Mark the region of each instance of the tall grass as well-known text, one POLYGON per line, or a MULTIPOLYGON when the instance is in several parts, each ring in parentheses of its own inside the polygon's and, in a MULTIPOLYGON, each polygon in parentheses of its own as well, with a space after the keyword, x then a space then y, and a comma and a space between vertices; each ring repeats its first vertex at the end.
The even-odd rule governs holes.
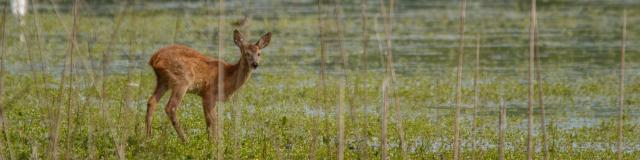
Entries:
MULTIPOLYGON (((224 107, 225 107, 224 103, 218 103, 217 107, 218 113, 215 117, 217 125, 214 125, 218 128, 215 128, 216 133, 215 136, 217 148, 216 151, 216 159, 224 159, 224 137, 223 133, 224 125, 224 107)), ((222 57, 224 53, 224 41, 223 37, 224 33, 224 8, 225 10, 224 0, 219 0, 219 5, 218 36, 218 57, 222 57)), ((222 100, 224 95, 224 84, 220 82, 224 82, 224 75, 220 74, 218 81, 218 96, 217 100, 222 100)), ((219 62, 218 71, 219 73, 223 73, 223 64, 219 62)))
MULTIPOLYGON (((345 129, 344 112, 345 102, 344 104, 345 98, 345 85, 347 85, 348 79, 348 70, 347 72, 348 64, 348 57, 345 52, 343 46, 344 37, 342 21, 343 21, 343 13, 340 0, 335 0, 335 13, 336 31, 338 35, 338 40, 337 45, 338 51, 340 54, 342 62, 342 73, 343 75, 342 79, 339 79, 339 102, 336 115, 337 117, 338 134, 337 135, 338 144, 337 146, 338 150, 337 159, 341 160, 344 159, 345 151, 345 129)), ((353 119, 353 104, 350 108, 350 115, 353 119)))
POLYGON ((466 0, 462 0, 460 4, 460 12, 459 35, 459 51, 457 68, 456 85, 456 104, 454 122, 454 132, 453 155, 453 159, 458 160, 460 157, 460 142, 461 144, 460 135, 460 114, 462 102, 462 81, 461 83, 462 75, 462 69, 464 61, 464 51, 465 27, 464 27, 466 12, 466 0))
MULTIPOLYGON (((367 7, 368 0, 360 0, 361 5, 362 41, 362 52, 361 57, 362 55, 361 72, 368 78, 368 61, 367 54, 369 39, 367 24, 367 18, 368 20, 367 11, 368 5, 367 7)), ((362 118, 362 125, 361 129, 359 133, 359 142, 358 146, 359 152, 359 158, 364 159, 368 159, 368 147, 366 142, 369 138, 367 132, 368 127, 369 129, 369 123, 366 122, 369 118, 368 114, 364 114, 362 118)), ((363 80, 356 84, 361 84, 361 88, 363 95, 368 85, 368 80, 363 80)), ((367 107, 369 105, 367 96, 362 95, 360 97, 362 101, 362 107, 367 107)), ((366 110, 366 108, 363 109, 366 110)))
POLYGON ((530 38, 529 47, 529 53, 528 76, 528 105, 528 111, 527 134, 527 159, 532 160, 535 151, 533 145, 533 134, 532 136, 533 128, 533 109, 534 89, 534 85, 535 81, 533 80, 534 76, 534 70, 533 72, 535 60, 535 39, 537 22, 536 7, 536 0, 532 0, 531 3, 530 28, 529 33, 530 38))
POLYGON ((344 108, 345 102, 344 104, 345 92, 345 83, 343 80, 341 83, 340 81, 339 98, 339 102, 337 110, 337 114, 338 138, 338 151, 337 158, 338 160, 342 160, 344 159, 345 141, 345 131, 344 112, 344 108))
MULTIPOLYGON (((324 78, 325 70, 325 63, 326 59, 325 52, 325 45, 323 37, 324 37, 324 19, 323 15, 322 0, 317 0, 317 10, 318 14, 317 18, 318 36, 320 52, 320 63, 319 78, 319 82, 317 86, 316 85, 317 90, 316 91, 317 97, 319 97, 316 101, 315 105, 317 105, 316 109, 319 110, 324 109, 323 105, 325 101, 324 100, 325 76, 324 78)), ((318 144, 319 128, 315 127, 312 130, 311 144, 311 148, 318 148, 318 144)), ((313 160, 317 159, 317 149, 313 149, 309 155, 309 159, 313 160)), ((319 124, 320 114, 316 114, 318 115, 313 115, 313 122, 314 126, 318 126, 319 124)))
POLYGON ((172 43, 174 43, 174 44, 178 42, 180 31, 180 26, 182 19, 182 14, 180 14, 185 12, 181 12, 182 8, 184 8, 184 2, 180 1, 182 2, 178 2, 179 6, 177 10, 175 11, 178 13, 175 13, 175 23, 173 36, 172 43))
POLYGON ((347 72, 346 68, 348 68, 348 57, 344 51, 343 44, 344 38, 343 23, 342 25, 343 15, 341 5, 341 1, 339 0, 335 0, 334 5, 335 3, 335 19, 337 36, 337 46, 336 46, 339 53, 340 54, 342 63, 341 63, 343 70, 344 78, 348 77, 346 72, 347 72))
MULTIPOLYGON (((65 62, 63 62, 63 69, 60 75, 60 80, 58 88, 58 92, 55 99, 53 103, 55 108, 51 117, 49 132, 48 131, 49 137, 49 141, 48 159, 58 159, 58 149, 59 137, 61 118, 60 118, 62 110, 63 100, 65 92, 65 83, 68 82, 66 75, 68 71, 68 67, 70 62, 68 62, 72 53, 73 40, 72 37, 74 37, 73 29, 69 31, 68 50, 64 58, 65 62)), ((71 106, 67 106, 68 109, 71 106)), ((72 83, 68 83, 69 85, 72 83)))
MULTIPOLYGON (((115 130, 119 128, 114 128, 113 129, 114 125, 112 121, 112 117, 107 113, 110 106, 108 92, 108 84, 107 80, 109 76, 109 66, 111 54, 109 54, 113 52, 114 44, 116 43, 121 26, 123 21, 126 16, 126 12, 129 6, 125 4, 120 8, 120 10, 115 18, 115 22, 113 27, 105 49, 102 53, 101 66, 101 74, 99 77, 99 81, 101 82, 100 97, 100 117, 105 123, 98 123, 97 121, 93 121, 99 126, 95 128, 99 132, 105 132, 109 134, 114 141, 115 145, 122 145, 120 140, 118 140, 118 134, 115 130)), ((121 147, 116 147, 116 156, 121 159, 124 154, 121 147)), ((93 148, 94 143, 90 143, 90 157, 94 156, 92 153, 94 149, 98 150, 101 148, 93 148)))
POLYGON ((361 14, 362 44, 362 69, 365 74, 368 70, 368 60, 367 55, 369 39, 369 35, 367 26, 368 26, 367 22, 368 17, 367 14, 368 4, 367 6, 368 0, 362 0, 360 1, 361 5, 361 14))
MULTIPOLYGON (((32 38, 31 28, 27 26, 27 22, 23 15, 17 15, 16 17, 20 26, 17 26, 19 34, 19 45, 25 49, 17 52, 20 54, 26 54, 30 72, 31 74, 31 80, 32 84, 38 84, 39 79, 39 75, 41 75, 35 65, 38 64, 35 59, 34 43, 31 38, 32 38)), ((47 100, 42 95, 42 89, 45 87, 40 87, 40 85, 30 85, 27 90, 28 94, 36 96, 35 100, 35 106, 39 107, 43 106, 43 102, 47 100)), ((15 140, 23 138, 19 135, 18 137, 12 138, 7 137, 8 146, 13 146, 13 144, 17 142, 15 140), (12 143, 12 139, 14 140, 12 143)), ((35 137, 29 137, 28 142, 32 147, 32 152, 36 149, 32 146, 36 146, 37 141, 36 141, 35 137)), ((31 119, 26 122, 30 125, 35 124, 34 121, 39 121, 36 119, 31 119)), ((13 152, 11 155, 13 156, 13 152)), ((37 157, 37 150, 36 155, 37 157)), ((8 148, 11 149, 11 147, 8 148)))
MULTIPOLYGON (((386 60, 385 65, 386 71, 386 75, 389 80, 387 91, 387 96, 392 98, 384 101, 389 101, 393 100, 396 112, 395 116, 396 126, 399 138, 399 142, 401 150, 401 158, 406 160, 407 156, 407 150, 404 132, 404 129, 402 125, 402 116, 400 106, 400 102, 398 97, 393 97, 398 93, 394 87, 396 82, 396 78, 395 69, 393 63, 393 47, 392 43, 393 25, 393 17, 395 5, 395 0, 390 0, 386 7, 384 1, 381 2, 381 11, 383 16, 384 24, 384 29, 386 40, 386 60), (389 93, 393 94, 390 96, 388 95, 389 93)), ((386 114, 383 118, 387 118, 386 114)), ((387 156, 383 156, 384 159, 387 156)), ((387 121, 386 119, 383 121, 387 121)), ((387 109, 387 107, 384 108, 387 109)))
POLYGON ((499 130, 498 134, 499 138, 499 143, 498 147, 499 157, 500 160, 504 160, 505 158, 505 143, 506 117, 506 109, 504 99, 501 94, 500 100, 499 115, 498 131, 499 130))
MULTIPOLYGON (((5 54, 7 53, 6 30, 6 20, 8 1, 4 1, 3 5, 2 18, 1 32, 2 36, 1 37, 2 53, 0 53, 0 123, 2 132, 1 132, 4 136, 0 138, 0 158, 4 158, 4 153, 5 147, 11 151, 10 142, 5 142, 9 140, 8 135, 8 122, 6 122, 5 117, 4 109, 5 89, 4 85, 5 67, 4 63, 5 59, 5 54)), ((13 153, 9 150, 11 159, 14 159, 13 153)))
MULTIPOLYGON (((135 62, 136 52, 137 40, 138 28, 134 27, 138 21, 138 16, 134 14, 132 10, 128 10, 126 15, 130 17, 128 34, 129 48, 127 56, 128 56, 128 63, 126 71, 126 82, 123 91, 123 106, 120 107, 120 113, 117 119, 119 122, 118 131, 117 135, 115 139, 116 148, 116 152, 118 159, 126 159, 127 144, 126 140, 130 136, 127 132, 133 124, 137 130, 137 124, 141 123, 128 123, 128 121, 125 121, 126 117, 131 117, 135 114, 130 114, 135 111, 130 108, 134 108, 134 103, 132 99, 138 99, 137 96, 139 94, 130 95, 126 93, 135 93, 132 88, 135 86, 134 81, 134 71, 137 66, 135 62)), ((133 5, 131 1, 130 1, 125 4, 129 5, 133 5)))
MULTIPOLYGON (((540 108, 541 120, 541 138, 542 144, 543 160, 547 160, 550 158, 547 140, 546 123, 546 114, 544 102, 544 87, 542 78, 541 73, 541 58, 538 45, 538 30, 536 30, 535 35, 535 59, 535 75, 537 83, 537 96, 538 104, 540 108)), ((537 26, 536 29, 538 28, 537 26)))
POLYGON ((408 159, 407 144, 403 124, 403 117, 401 109, 400 97, 398 95, 398 89, 396 76, 395 71, 393 64, 392 42, 392 37, 391 39, 393 26, 393 16, 395 5, 395 1, 391 0, 389 5, 388 22, 387 20, 389 30, 387 35, 388 45, 389 51, 387 60, 387 64, 390 68, 389 70, 392 81, 391 90, 392 88, 394 106, 395 110, 395 116, 397 135, 398 133, 400 147, 401 151, 401 156, 400 154, 401 159, 408 159))
POLYGON ((387 7, 385 7, 385 3, 384 0, 381 3, 381 11, 383 16, 384 30, 386 41, 385 39, 386 45, 386 60, 385 64, 386 72, 392 79, 390 80, 395 81, 395 73, 393 65, 392 43, 393 21, 393 9, 395 4, 395 0, 390 0, 387 7))
MULTIPOLYGON (((37 51, 39 60, 41 65, 40 71, 41 75, 40 76, 42 85, 43 84, 47 84, 47 80, 45 74, 46 72, 47 74, 47 62, 45 58, 44 57, 42 45, 43 43, 41 39, 41 35, 40 18, 39 11, 35 8, 37 1, 32 1, 32 3, 31 8, 32 6, 33 20, 34 35, 35 39, 33 43, 37 51)), ((40 97, 43 97, 41 98, 49 97, 47 92, 42 92, 42 89, 41 92, 40 97)), ((47 102, 48 98, 44 100, 47 102)))
MULTIPOLYGON (((478 111, 479 97, 479 90, 477 81, 480 73, 480 35, 476 35, 476 44, 475 65, 475 70, 473 80, 474 96, 473 109, 471 135, 471 146, 472 150, 476 150, 476 146, 478 138, 477 133, 477 119, 476 121, 478 111)), ((472 153, 471 155, 471 159, 476 159, 476 153, 472 153)))
POLYGON ((388 112, 389 101, 388 96, 389 84, 390 78, 385 78, 385 79, 382 85, 382 107, 380 115, 381 123, 381 133, 380 137, 381 139, 380 152, 381 158, 382 160, 386 160, 388 157, 387 145, 388 145, 387 141, 388 115, 387 116, 388 112))
POLYGON ((625 81, 624 83, 625 77, 625 58, 627 23, 627 13, 626 8, 623 12, 623 17, 621 45, 620 73, 619 86, 619 108, 617 130, 618 128, 617 139, 617 143, 616 147, 617 149, 616 153, 617 155, 617 159, 619 160, 623 159, 623 148, 624 142, 623 144, 624 138, 623 134, 624 118, 624 93, 625 81))
MULTIPOLYGON (((67 141, 67 144, 65 152, 65 158, 74 157, 72 151, 70 151, 73 147, 73 146, 70 140, 73 133, 72 109, 74 106, 75 99, 74 90, 74 83, 75 78, 74 71, 75 66, 74 63, 74 54, 76 46, 76 36, 78 28, 77 26, 78 12, 78 0, 75 0, 73 6, 72 14, 73 18, 72 27, 69 37, 68 55, 69 61, 69 72, 68 85, 69 89, 67 91, 67 112, 66 110, 67 118, 67 133, 66 137, 67 141)), ((65 82, 60 82, 63 83, 65 82)))

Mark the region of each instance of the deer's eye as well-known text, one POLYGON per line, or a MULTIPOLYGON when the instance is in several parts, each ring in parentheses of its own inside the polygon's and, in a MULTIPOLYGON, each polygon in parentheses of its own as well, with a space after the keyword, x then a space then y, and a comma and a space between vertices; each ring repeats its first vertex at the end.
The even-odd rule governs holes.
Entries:
POLYGON ((261 53, 257 53, 257 56, 260 56, 261 53))

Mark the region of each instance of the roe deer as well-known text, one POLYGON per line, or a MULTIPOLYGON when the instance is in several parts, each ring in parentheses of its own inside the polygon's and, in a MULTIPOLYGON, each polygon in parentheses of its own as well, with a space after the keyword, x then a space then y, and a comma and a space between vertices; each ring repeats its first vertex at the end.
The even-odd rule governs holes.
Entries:
POLYGON ((187 92, 196 94, 202 97, 204 112, 208 133, 211 138, 214 133, 217 117, 216 118, 215 101, 225 101, 250 78, 251 72, 258 67, 260 58, 261 50, 270 44, 271 32, 266 33, 254 44, 245 44, 243 35, 236 29, 234 32, 234 44, 239 47, 241 56, 236 64, 230 64, 218 59, 209 58, 186 46, 178 45, 173 45, 162 48, 155 53, 151 58, 149 62, 153 69, 156 75, 156 87, 154 93, 148 100, 146 120, 146 134, 149 139, 152 135, 152 116, 158 102, 166 91, 171 89, 171 96, 165 108, 165 111, 182 142, 186 142, 185 136, 176 116, 176 111, 183 97, 187 92), (218 95, 218 86, 223 86, 224 95, 218 95), (223 75, 223 81, 219 83, 219 76, 223 75))

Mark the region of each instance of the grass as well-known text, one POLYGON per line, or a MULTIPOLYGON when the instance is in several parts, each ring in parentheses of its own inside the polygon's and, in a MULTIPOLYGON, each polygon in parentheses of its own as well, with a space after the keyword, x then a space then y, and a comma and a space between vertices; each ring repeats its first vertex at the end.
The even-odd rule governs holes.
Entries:
MULTIPOLYGON (((298 74, 285 78, 277 75, 265 74, 256 77, 235 97, 239 99, 234 107, 238 107, 242 115, 241 123, 240 158, 276 158, 277 149, 293 158, 304 158, 312 151, 316 151, 317 157, 334 157, 335 153, 328 151, 333 147, 337 129, 335 118, 323 119, 330 122, 318 132, 320 143, 317 148, 311 148, 310 140, 313 118, 325 113, 330 117, 336 116, 333 111, 325 112, 314 110, 313 103, 315 88, 304 86, 306 78, 316 75, 298 74), (323 112, 316 115, 309 112, 323 112), (264 98, 267 93, 271 98, 264 98)), ((90 122, 79 120, 71 121, 79 130, 71 134, 64 126, 60 131, 61 135, 72 134, 70 139, 61 139, 61 144, 73 143, 71 150, 79 157, 88 157, 88 146, 96 145, 96 157, 116 157, 116 143, 108 131, 114 128, 107 125, 117 122, 130 129, 121 132, 127 146, 126 157, 137 158, 163 157, 170 158, 197 158, 212 157, 212 146, 208 140, 200 103, 197 96, 190 95, 186 97, 179 116, 190 141, 186 144, 181 144, 164 114, 155 114, 154 123, 154 138, 147 142, 143 132, 144 96, 150 92, 143 89, 134 89, 134 105, 127 117, 120 115, 119 108, 125 105, 121 95, 128 78, 124 76, 113 76, 107 80, 108 84, 107 95, 110 99, 106 109, 108 118, 99 116, 99 105, 88 105, 83 118, 93 117, 90 122), (89 141, 89 127, 94 127, 93 140, 89 141)), ((402 98, 405 117, 403 121, 410 158, 427 157, 453 154, 449 148, 453 112, 451 108, 442 110, 443 114, 439 118, 427 114, 434 106, 425 105, 421 98, 413 98, 422 95, 446 95, 451 92, 451 88, 431 89, 433 79, 427 77, 414 77, 410 78, 399 78, 400 85, 397 96, 402 98), (415 93, 413 89, 425 91, 415 93)), ((565 158, 572 157, 576 158, 593 156, 601 158, 606 158, 615 152, 600 151, 598 145, 614 144, 617 138, 610 130, 615 128, 615 121, 603 120, 592 126, 570 129, 563 129, 557 124, 548 125, 552 157, 565 158), (570 151, 563 147, 573 143, 586 147, 570 151)), ((14 123, 9 130, 8 135, 13 142, 17 157, 29 157, 31 150, 29 139, 33 138, 38 144, 48 144, 46 119, 37 118, 47 113, 47 107, 38 107, 28 96, 24 99, 7 104, 8 116, 14 123)), ((524 100, 519 95, 505 95, 509 112, 508 122, 509 128, 506 132, 507 158, 524 158, 522 152, 517 148, 524 147, 526 133, 516 128, 525 121, 522 112, 514 112, 521 109, 508 104, 524 100)), ((497 131, 493 129, 498 120, 492 116, 480 114, 478 118, 478 140, 488 144, 475 151, 480 159, 497 156, 496 148, 491 146, 497 144, 497 131)), ((504 86, 506 90, 518 91, 523 96, 526 87, 516 82, 506 82, 505 85, 489 84, 479 84, 483 101, 497 102, 495 95, 500 94, 494 89, 504 86)), ((358 124, 345 124, 352 127, 363 126, 366 122, 370 128, 362 128, 368 132, 369 155, 376 155, 377 142, 380 128, 376 127, 381 122, 376 116, 363 116, 368 118, 358 124)), ((348 129, 345 132, 345 159, 357 157, 356 130, 348 129)), ((39 84, 28 83, 30 78, 26 76, 7 76, 7 86, 22 86, 26 87, 8 87, 8 91, 18 91, 39 84)), ((389 125, 389 154, 391 159, 400 155, 398 133, 394 130, 395 125, 389 125)), ((338 90, 337 84, 329 83, 327 87, 328 91, 326 98, 330 104, 338 104, 337 94, 338 90)), ((366 87, 363 95, 372 99, 379 96, 380 87, 366 87)), ((232 121, 225 120, 224 137, 233 137, 232 121)), ((639 131, 633 123, 625 123, 625 136, 639 131)), ((151 75, 142 78, 141 88, 153 88, 151 75)), ((95 88, 90 87, 76 90, 81 95, 91 95, 95 88)), ((379 80, 370 75, 367 81, 375 86, 382 86, 379 80)), ((497 113, 497 107, 490 106, 479 112, 497 113)), ((225 145, 225 157, 232 157, 232 146, 225 145)), ((357 111, 355 115, 378 114, 374 111, 357 111)), ((637 152, 625 152, 627 158, 638 157, 637 152)), ((638 137, 627 137, 626 142, 639 142, 638 137)), ((463 127, 461 133, 470 133, 468 127, 463 127)), ((225 138, 225 144, 233 144, 231 138, 225 138)), ((55 88, 46 88, 47 92, 56 92, 55 88)), ((464 90, 463 93, 471 95, 473 90, 464 90)), ((564 96, 548 92, 548 96, 564 96)), ((68 150, 64 144, 59 150, 68 150)), ((62 121, 60 125, 65 126, 68 121, 62 121)), ((225 118, 230 119, 227 111, 225 118)), ((45 147, 37 151, 46 151, 45 147)), ((364 102, 355 101, 356 105, 364 102)), ((472 111, 462 110, 468 114, 472 111)), ((564 121, 557 118, 555 122, 564 121)), ((574 89, 569 92, 580 92, 574 89)))

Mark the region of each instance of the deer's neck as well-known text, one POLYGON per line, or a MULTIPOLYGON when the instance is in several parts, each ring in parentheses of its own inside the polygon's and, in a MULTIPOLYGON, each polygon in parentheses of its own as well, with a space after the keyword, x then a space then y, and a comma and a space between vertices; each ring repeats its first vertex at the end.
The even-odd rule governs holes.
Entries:
POLYGON ((231 94, 241 87, 246 81, 250 78, 252 70, 248 64, 247 61, 244 56, 241 56, 237 63, 230 66, 225 72, 226 77, 224 77, 225 85, 226 83, 225 88, 227 95, 231 94))

